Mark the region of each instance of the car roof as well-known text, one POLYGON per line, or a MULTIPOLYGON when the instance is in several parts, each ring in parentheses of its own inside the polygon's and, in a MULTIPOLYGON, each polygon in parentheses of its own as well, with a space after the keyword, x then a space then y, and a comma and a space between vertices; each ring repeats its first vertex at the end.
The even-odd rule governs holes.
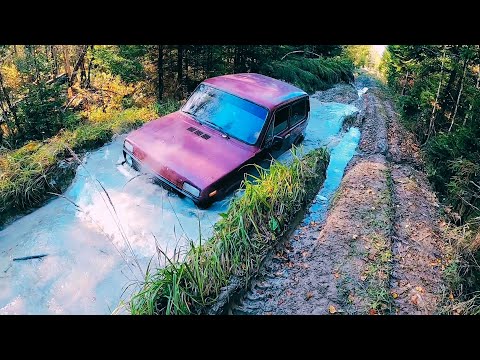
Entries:
POLYGON ((299 88, 288 83, 264 75, 253 73, 240 73, 238 74, 225 75, 206 79, 203 83, 207 84, 219 89, 238 96, 245 99, 272 110, 279 105, 291 99, 307 95, 307 93, 299 88))

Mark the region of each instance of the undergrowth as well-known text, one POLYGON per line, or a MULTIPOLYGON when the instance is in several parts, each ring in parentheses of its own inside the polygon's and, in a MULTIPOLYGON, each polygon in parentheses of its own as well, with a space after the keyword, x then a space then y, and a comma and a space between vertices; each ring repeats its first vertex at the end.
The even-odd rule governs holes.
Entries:
POLYGON ((62 130, 56 136, 44 141, 33 141, 16 150, 2 153, 0 157, 0 226, 13 216, 39 205, 51 196, 50 192, 62 192, 73 178, 75 169, 78 164, 74 161, 69 161, 70 154, 68 148, 79 153, 99 147, 111 140, 114 135, 128 131, 141 125, 146 122, 164 114, 174 111, 178 108, 178 103, 174 101, 170 101, 156 107, 140 108, 133 108, 103 112, 99 109, 92 111, 91 117, 73 130, 62 130))

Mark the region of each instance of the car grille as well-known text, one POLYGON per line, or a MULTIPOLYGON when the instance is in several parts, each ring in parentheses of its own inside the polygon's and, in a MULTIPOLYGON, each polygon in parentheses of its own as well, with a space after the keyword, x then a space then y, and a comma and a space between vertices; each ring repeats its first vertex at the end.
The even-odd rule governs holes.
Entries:
POLYGON ((171 186, 162 180, 162 179, 158 177, 154 177, 154 183, 162 187, 168 191, 172 192, 176 194, 181 194, 178 189, 175 188, 171 186))
MULTIPOLYGON (((149 174, 154 175, 152 178, 155 184, 156 184, 164 188, 168 191, 182 195, 179 190, 173 187, 167 183, 160 177, 159 176, 154 174, 150 171, 148 171, 149 174)), ((141 172, 142 166, 136 159, 132 157, 132 167, 137 171, 141 172)))

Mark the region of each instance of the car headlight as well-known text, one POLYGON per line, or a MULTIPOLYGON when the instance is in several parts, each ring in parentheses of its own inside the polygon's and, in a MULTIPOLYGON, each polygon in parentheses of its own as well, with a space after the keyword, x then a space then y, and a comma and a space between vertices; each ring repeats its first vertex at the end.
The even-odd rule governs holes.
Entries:
POLYGON ((188 192, 194 196, 198 197, 200 194, 200 190, 192 185, 186 182, 184 182, 183 185, 183 190, 187 191, 188 192))
POLYGON ((133 146, 130 142, 126 141, 124 143, 125 149, 131 153, 133 153, 133 146))

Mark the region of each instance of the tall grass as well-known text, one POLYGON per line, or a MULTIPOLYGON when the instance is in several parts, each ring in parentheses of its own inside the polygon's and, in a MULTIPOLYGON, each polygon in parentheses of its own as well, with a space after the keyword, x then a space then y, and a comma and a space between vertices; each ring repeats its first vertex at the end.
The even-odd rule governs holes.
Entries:
POLYGON ((324 90, 341 81, 349 83, 354 81, 353 72, 354 68, 353 64, 349 59, 341 58, 324 58, 316 59, 299 58, 280 61, 274 61, 263 66, 260 71, 266 75, 281 79, 293 84, 303 89, 309 93, 319 90, 324 90))
POLYGON ((196 245, 192 243, 183 259, 166 259, 168 265, 152 272, 147 270, 146 276, 140 291, 133 296, 129 304, 131 314, 198 314, 206 311, 207 307, 213 304, 222 290, 229 282, 232 276, 240 277, 246 281, 257 272, 262 260, 275 242, 285 231, 294 217, 301 208, 303 203, 311 198, 314 185, 324 181, 326 168, 329 160, 328 152, 322 148, 313 151, 300 159, 293 150, 294 159, 289 166, 274 161, 269 170, 258 168, 259 176, 246 178, 244 182, 244 195, 232 201, 227 212, 222 214, 222 218, 215 226, 213 235, 207 242, 196 245))
POLYGON ((148 121, 177 109, 179 103, 175 101, 169 101, 164 104, 154 107, 142 108, 132 108, 104 113, 100 110, 94 111, 91 118, 73 130, 64 130, 55 136, 45 141, 33 141, 16 150, 0 154, 0 226, 13 216, 39 205, 52 195, 48 192, 61 192, 67 187, 74 175, 74 171, 78 163, 74 161, 67 161, 71 156, 68 150, 70 148, 77 152, 94 149, 110 141, 113 136, 137 127, 148 121))

